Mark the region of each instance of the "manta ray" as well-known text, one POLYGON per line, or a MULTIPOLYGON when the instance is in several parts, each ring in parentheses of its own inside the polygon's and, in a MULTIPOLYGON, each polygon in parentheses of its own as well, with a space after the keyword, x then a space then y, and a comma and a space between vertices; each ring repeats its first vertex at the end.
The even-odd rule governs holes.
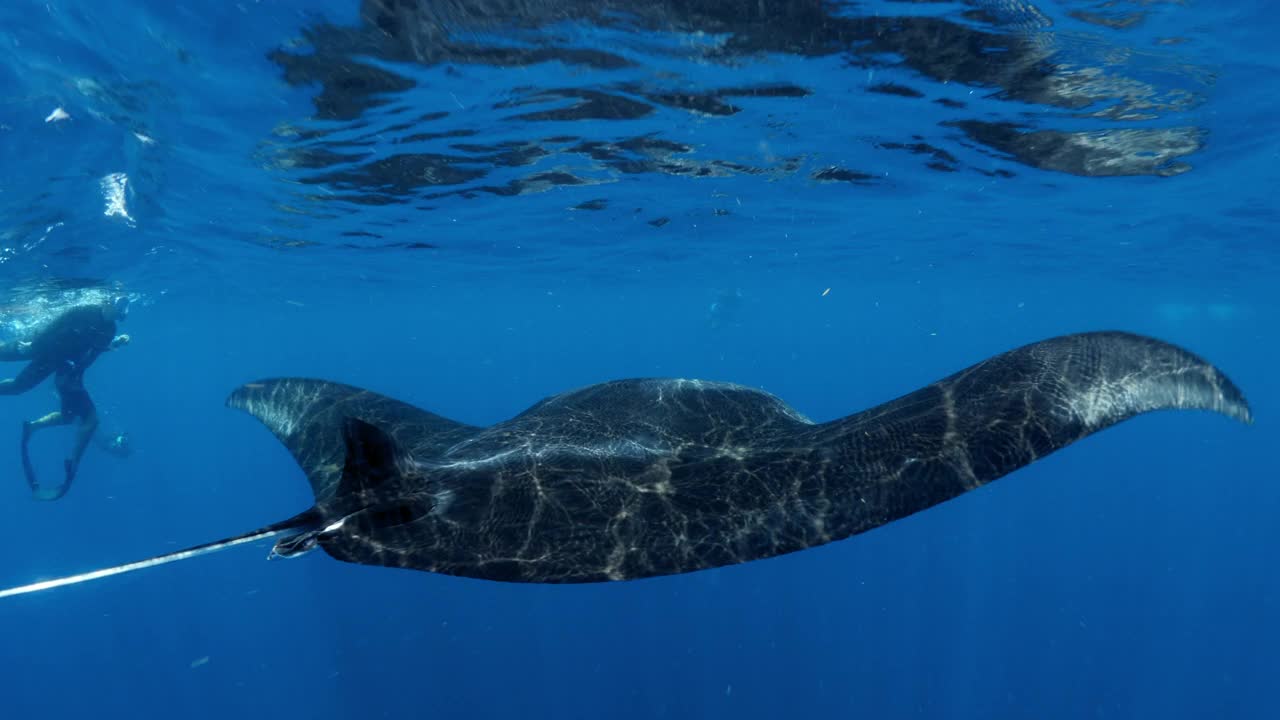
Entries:
POLYGON ((1242 393, 1222 372, 1190 352, 1155 339, 1119 332, 1097 332, 1056 337, 996 355, 897 399, 846 417, 817 424, 765 391, 728 383, 674 379, 627 379, 597 384, 547 398, 508 420, 485 427, 462 424, 368 390, 318 379, 282 378, 249 383, 233 391, 226 404, 257 417, 290 451, 314 490, 315 506, 289 519, 237 536, 141 561, 0 591, 4 598, 143 569, 278 536, 271 557, 295 557, 316 548, 341 561, 516 583, 592 583, 679 574, 774 557, 848 538, 937 505, 1002 477, 1097 431, 1142 413, 1165 409, 1207 409, 1250 424, 1252 413, 1242 393))

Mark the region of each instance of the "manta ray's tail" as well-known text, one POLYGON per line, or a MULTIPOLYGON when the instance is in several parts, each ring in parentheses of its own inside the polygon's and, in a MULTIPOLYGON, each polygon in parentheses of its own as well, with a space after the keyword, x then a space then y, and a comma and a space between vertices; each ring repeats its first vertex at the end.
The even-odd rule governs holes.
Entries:
POLYGON ((292 518, 250 532, 139 561, 64 577, 36 582, 27 585, 0 590, 0 598, 22 595, 86 582, 180 561, 289 533, 309 527, 314 521, 312 513, 308 511, 292 518))

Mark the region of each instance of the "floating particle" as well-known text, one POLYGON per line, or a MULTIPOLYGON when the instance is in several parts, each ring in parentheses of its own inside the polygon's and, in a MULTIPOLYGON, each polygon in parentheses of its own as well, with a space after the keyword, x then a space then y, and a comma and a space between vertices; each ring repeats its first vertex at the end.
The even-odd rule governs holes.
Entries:
POLYGON ((70 119, 70 115, 61 107, 56 107, 45 119, 45 123, 54 122, 58 122, 70 119))
POLYGON ((826 297, 829 293, 831 289, 830 286, 823 291, 821 295, 822 297, 826 297))
POLYGON ((198 668, 206 664, 210 661, 210 656, 204 656, 194 660, 189 664, 192 669, 198 668))

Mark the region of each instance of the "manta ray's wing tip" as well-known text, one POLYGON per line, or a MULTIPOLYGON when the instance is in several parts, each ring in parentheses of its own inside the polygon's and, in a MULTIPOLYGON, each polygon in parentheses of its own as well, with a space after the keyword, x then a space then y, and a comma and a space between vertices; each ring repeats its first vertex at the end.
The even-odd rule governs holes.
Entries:
POLYGON ((1253 412, 1243 392, 1222 370, 1203 358, 1181 347, 1153 338, 1122 332, 1100 332, 1062 338, 1071 348, 1059 358, 1072 361, 1088 357, 1083 370, 1074 368, 1075 362, 1060 364, 1057 369, 1061 376, 1073 381, 1082 381, 1076 387, 1088 389, 1073 396, 1075 407, 1094 417, 1104 404, 1118 417, 1110 417, 1108 424, 1145 411, 1165 409, 1204 410, 1215 412, 1249 425, 1254 423, 1253 412))
POLYGON ((1219 375, 1225 383, 1221 392, 1216 411, 1241 422, 1247 425, 1253 425, 1255 421, 1253 412, 1247 400, 1239 389, 1228 379, 1219 372, 1219 375))
POLYGON ((1162 403, 1167 407, 1176 408, 1209 410, 1249 425, 1254 423, 1253 411, 1243 392, 1221 369, 1195 354, 1173 345, 1166 345, 1168 352, 1176 353, 1176 357, 1168 366, 1173 369, 1158 385, 1167 396, 1162 403))
POLYGON ((1205 370, 1205 381, 1200 385, 1210 394, 1209 409, 1227 416, 1249 425, 1254 424, 1254 417, 1252 409, 1243 392, 1229 377, 1215 366, 1206 362, 1203 366, 1205 370))

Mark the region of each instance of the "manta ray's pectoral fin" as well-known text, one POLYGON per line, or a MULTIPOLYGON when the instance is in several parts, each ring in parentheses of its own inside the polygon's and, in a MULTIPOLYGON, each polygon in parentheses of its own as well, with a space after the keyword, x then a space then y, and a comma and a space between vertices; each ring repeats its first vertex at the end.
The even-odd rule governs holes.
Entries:
POLYGON ((228 405, 245 411, 260 420, 288 450, 306 475, 316 501, 324 505, 337 495, 345 458, 348 453, 346 426, 348 418, 357 418, 372 425, 402 447, 411 442, 415 453, 431 454, 440 452, 473 435, 481 429, 438 416, 397 400, 357 387, 308 378, 274 378, 247 383, 236 390, 226 399, 228 405))

